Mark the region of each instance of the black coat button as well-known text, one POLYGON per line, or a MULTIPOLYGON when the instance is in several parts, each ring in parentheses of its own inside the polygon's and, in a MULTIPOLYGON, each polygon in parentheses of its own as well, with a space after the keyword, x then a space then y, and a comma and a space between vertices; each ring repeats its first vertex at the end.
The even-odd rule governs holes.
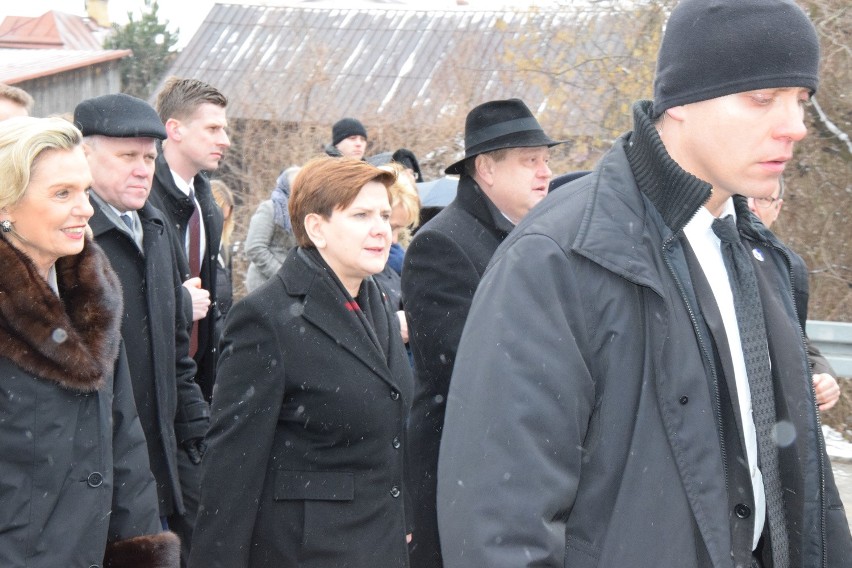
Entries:
POLYGON ((394 498, 398 498, 399 497, 401 493, 400 489, 396 486, 393 486, 390 491, 390 495, 394 498))
POLYGON ((97 472, 92 472, 87 478, 87 483, 90 487, 95 488, 100 487, 103 483, 103 477, 101 473, 97 472))
POLYGON ((398 391, 394 390, 392 390, 390 394, 391 399, 394 400, 398 400, 400 396, 400 394, 398 391))
POLYGON ((750 507, 744 504, 737 504, 734 510, 736 515, 741 519, 746 519, 750 517, 751 511, 750 507))
POLYGON ((394 437, 392 441, 392 447, 395 449, 399 449, 401 446, 401 442, 398 437, 394 437))
POLYGON ((681 405, 685 405, 687 404, 689 400, 688 396, 682 396, 679 400, 679 401, 681 405))

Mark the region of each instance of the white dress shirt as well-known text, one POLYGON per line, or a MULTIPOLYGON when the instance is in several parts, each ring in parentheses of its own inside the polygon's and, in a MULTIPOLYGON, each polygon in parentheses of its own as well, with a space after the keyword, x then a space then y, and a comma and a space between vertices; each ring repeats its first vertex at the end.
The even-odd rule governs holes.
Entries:
MULTIPOLYGON (((195 195, 195 206, 199 212, 199 224, 200 230, 199 251, 200 257, 199 262, 199 266, 203 265, 206 249, 206 237, 202 212, 201 207, 195 195)), ((178 189, 188 197, 193 189, 193 185, 194 177, 187 181, 183 180, 175 171, 171 170, 173 178, 178 189)), ((189 231, 187 230, 185 236, 185 251, 189 259, 189 231)))
MULTIPOLYGON (((753 549, 756 548, 764 526, 766 511, 763 478, 757 464, 758 458, 756 432, 752 412, 751 396, 742 346, 731 289, 721 250, 721 242, 712 229, 712 224, 715 218, 705 207, 701 207, 695 216, 684 228, 684 232, 697 258, 710 285, 718 308, 720 312, 727 337, 734 370, 737 394, 745 444, 755 502, 755 519, 753 541, 753 549)), ((730 214, 736 218, 733 202, 730 198, 726 203, 720 218, 730 214)))

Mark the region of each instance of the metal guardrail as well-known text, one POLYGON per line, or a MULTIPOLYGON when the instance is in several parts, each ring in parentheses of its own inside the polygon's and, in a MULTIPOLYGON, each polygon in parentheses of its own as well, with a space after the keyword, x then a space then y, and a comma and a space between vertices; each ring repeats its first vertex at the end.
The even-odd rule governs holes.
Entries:
POLYGON ((852 377, 852 323, 809 320, 806 323, 808 337, 813 345, 817 346, 839 376, 844 377, 852 377))

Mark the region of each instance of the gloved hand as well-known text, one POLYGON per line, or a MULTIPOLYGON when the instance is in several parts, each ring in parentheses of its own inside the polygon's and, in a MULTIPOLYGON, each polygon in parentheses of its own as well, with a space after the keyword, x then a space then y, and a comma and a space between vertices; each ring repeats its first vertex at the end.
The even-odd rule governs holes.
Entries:
POLYGON ((182 445, 188 456, 192 464, 196 465, 200 464, 207 447, 206 443, 202 437, 189 439, 183 442, 182 445))

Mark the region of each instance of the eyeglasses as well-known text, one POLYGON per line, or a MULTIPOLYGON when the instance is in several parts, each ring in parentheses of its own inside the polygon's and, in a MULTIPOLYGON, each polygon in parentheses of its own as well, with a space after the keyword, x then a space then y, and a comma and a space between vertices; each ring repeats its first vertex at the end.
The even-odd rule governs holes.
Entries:
POLYGON ((755 203, 761 208, 766 209, 774 206, 782 201, 781 197, 762 197, 758 198, 754 198, 755 203))

